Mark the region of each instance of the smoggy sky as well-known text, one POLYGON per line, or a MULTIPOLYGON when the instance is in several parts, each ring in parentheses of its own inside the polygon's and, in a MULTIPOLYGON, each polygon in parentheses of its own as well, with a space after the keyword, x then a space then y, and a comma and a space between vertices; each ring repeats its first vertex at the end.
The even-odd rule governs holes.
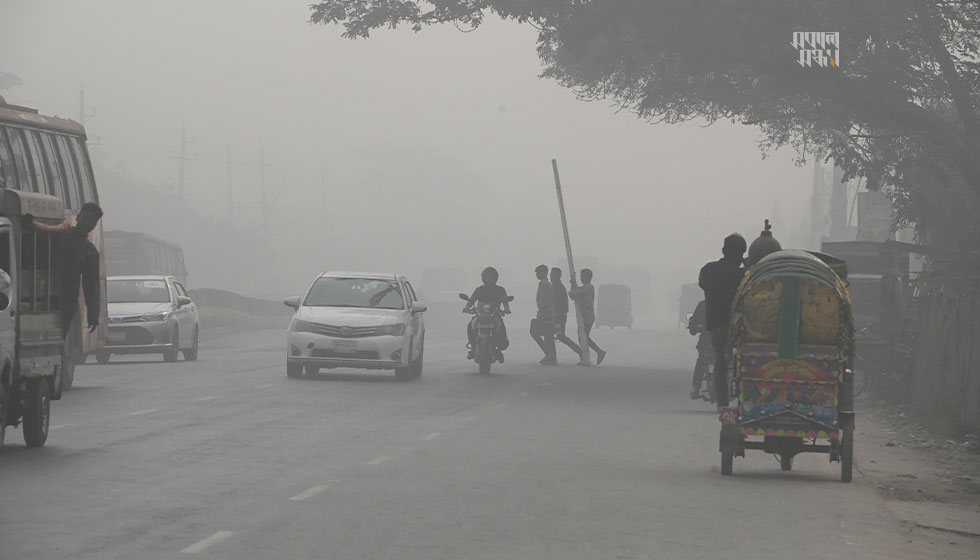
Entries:
POLYGON ((248 162, 233 169, 234 216, 239 225, 257 227, 260 196, 258 152, 264 146, 269 200, 283 188, 267 225, 283 266, 307 283, 309 275, 323 268, 399 269, 416 274, 425 266, 459 265, 469 269, 488 263, 521 271, 529 264, 554 261, 564 253, 549 160, 558 158, 576 252, 610 263, 651 266, 665 286, 689 280, 703 262, 718 257, 722 236, 738 230, 751 240, 777 206, 781 221, 774 226, 788 238, 806 217, 813 168, 795 166, 789 150, 761 159, 757 129, 722 123, 710 127, 650 125, 601 103, 584 103, 551 81, 539 79, 534 28, 492 20, 472 34, 445 25, 415 34, 406 29, 379 32, 367 40, 343 40, 340 27, 314 27, 307 24, 309 0, 173 0, 157 4, 124 0, 4 0, 0 6, 0 70, 18 75, 25 83, 2 93, 11 101, 78 120, 79 89, 84 86, 87 104, 98 110, 86 121, 94 158, 153 183, 176 185, 181 124, 186 125, 189 143, 185 190, 187 201, 209 215, 228 216, 225 152, 229 145, 234 159, 248 162))

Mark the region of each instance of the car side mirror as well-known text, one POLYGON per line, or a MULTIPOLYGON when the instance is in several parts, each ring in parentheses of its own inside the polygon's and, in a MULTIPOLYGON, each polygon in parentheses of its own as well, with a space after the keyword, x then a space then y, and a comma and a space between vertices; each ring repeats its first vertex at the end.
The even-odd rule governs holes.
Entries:
POLYGON ((514 296, 508 296, 506 300, 509 303, 513 301, 514 300, 514 296))
POLYGON ((414 314, 424 313, 428 309, 426 305, 418 303, 413 303, 410 311, 414 314))
POLYGON ((283 301, 285 306, 298 310, 300 303, 300 298, 297 296, 292 296, 283 301))
POLYGON ((468 302, 470 298, 466 294, 460 293, 458 294, 459 298, 463 300, 468 302))
POLYGON ((693 313, 687 313, 686 316, 687 320, 690 321, 693 317, 693 313))
POLYGON ((177 300, 178 308, 180 308, 184 307, 193 303, 191 299, 192 298, 190 298, 186 296, 178 296, 177 300))

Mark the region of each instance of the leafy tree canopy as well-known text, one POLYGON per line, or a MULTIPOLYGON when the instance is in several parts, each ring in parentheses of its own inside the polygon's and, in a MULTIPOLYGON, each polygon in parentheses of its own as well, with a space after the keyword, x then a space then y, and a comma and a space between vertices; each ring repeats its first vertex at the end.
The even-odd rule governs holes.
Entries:
POLYGON ((980 230, 980 52, 980 2, 974 0, 355 0, 322 0, 311 6, 311 23, 342 25, 348 38, 368 37, 371 31, 405 24, 417 31, 428 25, 451 22, 462 28, 478 27, 488 15, 532 25, 539 30, 537 49, 544 75, 571 89, 584 100, 605 100, 654 122, 678 123, 694 119, 727 120, 760 126, 765 150, 785 146, 795 148, 801 157, 833 158, 849 177, 865 177, 870 188, 884 188, 892 195, 903 218, 925 230, 948 219, 947 213, 959 209, 973 234, 980 230), (840 67, 803 68, 791 43, 793 31, 840 32, 840 67))

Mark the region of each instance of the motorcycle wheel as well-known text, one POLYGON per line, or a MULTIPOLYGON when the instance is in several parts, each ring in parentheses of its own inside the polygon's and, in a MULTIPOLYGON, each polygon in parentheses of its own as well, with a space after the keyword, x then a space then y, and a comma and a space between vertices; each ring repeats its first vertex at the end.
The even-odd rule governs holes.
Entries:
POLYGON ((490 344, 490 338, 480 338, 478 341, 476 357, 479 365, 479 372, 482 374, 487 374, 491 371, 492 360, 490 344))

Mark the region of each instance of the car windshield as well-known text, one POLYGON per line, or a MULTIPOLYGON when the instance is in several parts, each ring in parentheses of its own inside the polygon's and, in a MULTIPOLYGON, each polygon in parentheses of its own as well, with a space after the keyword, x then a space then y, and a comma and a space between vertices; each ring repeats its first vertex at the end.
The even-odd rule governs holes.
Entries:
POLYGON ((107 303, 170 303, 170 294, 165 280, 108 280, 107 285, 107 303))
POLYGON ((325 307, 373 308, 382 309, 404 309, 404 302, 398 282, 391 280, 353 278, 323 278, 317 280, 304 301, 304 306, 325 307))

